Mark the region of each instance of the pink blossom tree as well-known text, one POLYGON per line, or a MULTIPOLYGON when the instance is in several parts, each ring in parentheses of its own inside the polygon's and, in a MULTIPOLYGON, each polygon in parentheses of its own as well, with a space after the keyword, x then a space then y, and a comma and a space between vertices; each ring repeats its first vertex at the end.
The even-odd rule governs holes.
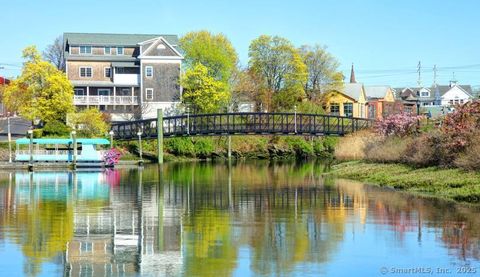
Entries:
POLYGON ((403 137, 412 134, 416 131, 417 124, 420 119, 422 119, 422 116, 413 115, 405 113, 401 113, 399 114, 394 114, 379 120, 376 122, 375 127, 376 132, 383 136, 398 136, 403 137))

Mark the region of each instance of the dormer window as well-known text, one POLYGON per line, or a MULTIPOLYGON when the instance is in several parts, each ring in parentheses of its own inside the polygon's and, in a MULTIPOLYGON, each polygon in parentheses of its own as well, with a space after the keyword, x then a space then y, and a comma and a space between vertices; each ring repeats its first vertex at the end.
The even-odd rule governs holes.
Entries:
POLYGON ((420 93, 420 97, 430 97, 430 92, 427 90, 421 90, 420 93))
POLYGON ((111 55, 111 47, 104 47, 104 54, 107 55, 111 55))
POLYGON ((117 47, 117 55, 124 55, 124 48, 122 47, 117 47))
POLYGON ((92 47, 90 46, 80 46, 80 50, 79 52, 81 55, 92 54, 92 47))

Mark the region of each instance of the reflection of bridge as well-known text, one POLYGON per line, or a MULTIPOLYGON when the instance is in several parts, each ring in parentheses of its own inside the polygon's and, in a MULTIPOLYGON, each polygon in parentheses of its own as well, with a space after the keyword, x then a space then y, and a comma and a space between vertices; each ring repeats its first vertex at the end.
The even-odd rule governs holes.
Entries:
POLYGON ((362 118, 354 118, 329 115, 294 113, 219 113, 217 114, 209 114, 185 115, 165 117, 127 122, 120 122, 112 124, 112 128, 116 139, 127 140, 138 138, 137 132, 142 131, 142 138, 157 138, 158 134, 157 122, 163 119, 163 137, 184 136, 231 135, 259 135, 263 134, 272 135, 302 135, 325 136, 333 135, 340 136, 370 127, 373 121, 362 118))

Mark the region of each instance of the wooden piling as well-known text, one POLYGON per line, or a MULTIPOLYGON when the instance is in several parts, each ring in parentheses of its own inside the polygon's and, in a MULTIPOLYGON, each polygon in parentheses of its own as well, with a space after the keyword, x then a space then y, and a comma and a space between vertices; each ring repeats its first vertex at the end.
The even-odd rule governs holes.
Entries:
POLYGON ((163 164, 163 111, 162 109, 158 109, 157 112, 157 148, 158 154, 157 152, 158 158, 158 164, 163 164))

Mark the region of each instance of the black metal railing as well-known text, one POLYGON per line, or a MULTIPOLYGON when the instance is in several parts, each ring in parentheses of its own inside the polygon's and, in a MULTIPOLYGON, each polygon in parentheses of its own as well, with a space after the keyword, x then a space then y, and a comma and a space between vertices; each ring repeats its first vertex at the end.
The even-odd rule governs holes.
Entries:
MULTIPOLYGON (((232 135, 258 134, 305 135, 333 135, 342 136, 346 134, 371 127, 373 125, 373 121, 369 119, 327 115, 295 113, 219 113, 215 114, 201 114, 172 116, 163 118, 163 137, 184 136, 232 135)), ((118 122, 111 124, 115 139, 126 140, 134 139, 138 137, 137 133, 141 131, 142 138, 157 138, 157 118, 125 122, 118 122)))

